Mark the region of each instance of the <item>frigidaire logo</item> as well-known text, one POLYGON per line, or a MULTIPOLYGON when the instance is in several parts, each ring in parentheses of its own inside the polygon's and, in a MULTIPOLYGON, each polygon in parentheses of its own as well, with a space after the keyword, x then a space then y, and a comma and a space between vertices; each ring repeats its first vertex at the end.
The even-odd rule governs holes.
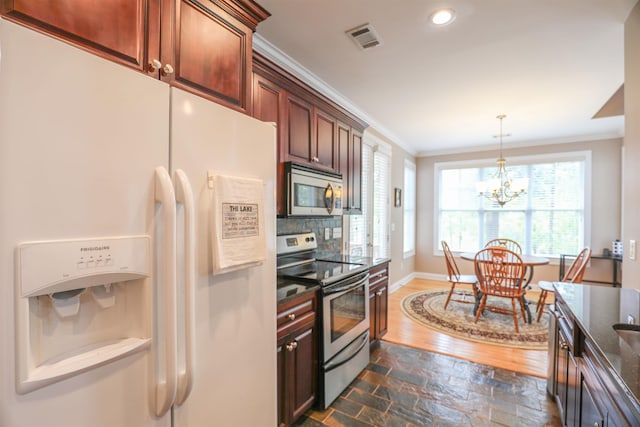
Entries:
POLYGON ((111 246, 105 245, 102 246, 97 246, 85 247, 81 247, 81 252, 89 252, 98 251, 109 250, 111 246))

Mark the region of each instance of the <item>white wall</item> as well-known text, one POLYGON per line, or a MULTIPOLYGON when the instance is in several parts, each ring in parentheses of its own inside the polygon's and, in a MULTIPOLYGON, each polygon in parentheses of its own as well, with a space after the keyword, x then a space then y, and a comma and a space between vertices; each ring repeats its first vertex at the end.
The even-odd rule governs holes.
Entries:
POLYGON ((640 193, 639 189, 640 173, 640 1, 634 8, 625 22, 625 101, 624 105, 625 113, 625 127, 623 172, 623 208, 622 235, 624 239, 624 250, 625 258, 623 262, 624 268, 623 287, 640 289, 640 261, 629 259, 629 240, 633 239, 640 243, 640 221, 638 213, 640 209, 640 193))

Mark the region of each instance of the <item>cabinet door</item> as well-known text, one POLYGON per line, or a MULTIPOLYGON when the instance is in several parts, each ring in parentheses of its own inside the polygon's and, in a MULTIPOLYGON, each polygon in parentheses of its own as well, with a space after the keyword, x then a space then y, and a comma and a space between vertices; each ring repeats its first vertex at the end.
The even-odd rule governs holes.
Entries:
POLYGON ((287 92, 285 104, 287 128, 286 133, 283 137, 283 143, 285 147, 283 161, 295 161, 310 164, 313 156, 312 135, 312 114, 313 106, 305 101, 287 92))
POLYGON ((334 171, 338 171, 337 140, 337 122, 335 118, 319 109, 315 109, 315 141, 314 154, 311 161, 317 166, 334 171))
POLYGON ((388 288, 386 284, 380 286, 376 292, 376 305, 377 313, 376 311, 377 323, 376 331, 377 335, 376 338, 380 339, 386 334, 387 330, 387 323, 388 309, 387 305, 388 301, 388 288))
POLYGON ((163 31, 162 62, 173 65, 173 73, 164 73, 162 78, 174 86, 185 89, 242 112, 249 113, 251 65, 252 33, 251 28, 238 21, 215 3, 210 1, 202 2, 194 0, 176 0, 174 28, 169 28, 170 33, 163 31), (165 46, 165 40, 172 41, 173 46, 165 46))
POLYGON ((18 22, 68 41, 93 53, 136 69, 142 71, 144 67, 145 46, 157 44, 158 36, 153 40, 146 39, 148 34, 146 18, 150 25, 159 23, 159 8, 154 0, 111 0, 107 1, 85 0, 50 0, 28 1, 5 0, 0 3, 0 12, 10 20, 18 22))
POLYGON ((567 391, 568 387, 569 349, 566 338, 561 328, 559 330, 556 357, 556 374, 555 376, 556 380, 555 388, 557 393, 556 398, 563 423, 566 426, 567 391))
POLYGON ((376 340, 377 314, 377 309, 376 305, 377 303, 377 299, 375 293, 375 288, 371 286, 369 294, 369 307, 370 327, 369 331, 371 344, 374 344, 376 340))
POLYGON ((296 420, 315 403, 317 392, 317 330, 314 325, 294 335, 292 342, 296 344, 293 350, 289 352, 290 358, 290 363, 292 367, 293 379, 290 400, 292 420, 296 420))
POLYGON ((278 339, 277 344, 277 422, 279 427, 285 426, 288 424, 286 416, 288 408, 284 393, 286 388, 286 380, 289 376, 289 375, 286 369, 286 348, 285 350, 286 339, 278 339))
POLYGON ((580 389, 580 418, 579 427, 604 427, 604 419, 594 399, 595 394, 587 380, 584 376, 581 376, 580 389))
POLYGON ((284 106, 284 90, 277 85, 265 78, 259 75, 254 73, 253 77, 252 110, 252 116, 263 121, 276 123, 277 129, 277 139, 278 143, 277 158, 278 169, 277 174, 277 215, 285 215, 284 192, 283 190, 285 184, 284 167, 282 162, 283 154, 279 151, 282 147, 284 106))
POLYGON ((566 426, 577 426, 579 422, 579 393, 580 387, 579 378, 580 380, 577 364, 573 354, 569 350, 568 355, 567 389, 566 414, 566 426))

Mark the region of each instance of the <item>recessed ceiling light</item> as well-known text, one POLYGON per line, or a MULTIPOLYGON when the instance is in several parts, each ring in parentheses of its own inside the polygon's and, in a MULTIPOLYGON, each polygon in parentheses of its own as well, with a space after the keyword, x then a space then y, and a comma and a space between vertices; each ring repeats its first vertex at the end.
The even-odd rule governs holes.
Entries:
POLYGON ((448 9, 442 9, 438 10, 431 15, 430 19, 433 24, 439 26, 443 26, 449 24, 455 20, 455 11, 452 9, 446 8, 448 9))

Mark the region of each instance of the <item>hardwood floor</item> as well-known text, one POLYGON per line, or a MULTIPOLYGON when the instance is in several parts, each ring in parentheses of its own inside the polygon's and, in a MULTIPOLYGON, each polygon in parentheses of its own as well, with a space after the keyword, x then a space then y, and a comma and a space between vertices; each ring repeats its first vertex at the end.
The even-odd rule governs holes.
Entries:
POLYGON ((468 341, 460 339, 435 331, 412 320, 403 314, 400 305, 403 298, 407 295, 427 289, 450 289, 447 282, 419 279, 415 279, 389 295, 388 312, 388 331, 383 338, 384 341, 401 344, 482 364, 542 378, 547 378, 547 351, 516 349, 468 341))

